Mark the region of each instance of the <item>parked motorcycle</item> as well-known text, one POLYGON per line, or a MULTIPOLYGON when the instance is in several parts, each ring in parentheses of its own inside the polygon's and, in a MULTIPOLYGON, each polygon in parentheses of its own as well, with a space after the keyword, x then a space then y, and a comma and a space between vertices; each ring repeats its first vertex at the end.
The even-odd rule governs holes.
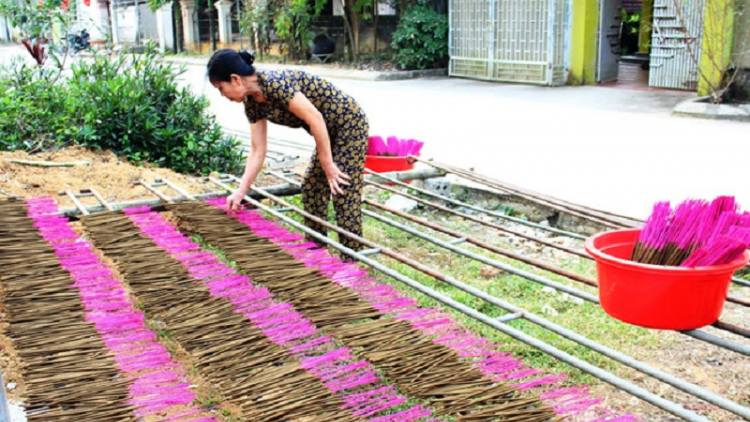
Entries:
POLYGON ((86 49, 90 46, 90 41, 89 43, 90 36, 86 30, 87 29, 83 29, 77 33, 70 33, 68 39, 70 48, 74 54, 86 49))

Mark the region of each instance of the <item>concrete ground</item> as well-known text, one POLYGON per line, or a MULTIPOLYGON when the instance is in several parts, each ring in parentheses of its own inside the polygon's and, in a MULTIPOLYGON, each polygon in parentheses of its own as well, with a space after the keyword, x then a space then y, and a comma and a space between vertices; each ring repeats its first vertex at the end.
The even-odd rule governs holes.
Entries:
MULTIPOLYGON (((613 87, 545 87, 487 82, 445 77, 434 77, 396 81, 371 81, 372 77, 354 72, 335 72, 316 66, 311 70, 319 73, 356 98, 368 114, 372 135, 419 139, 425 142, 422 157, 468 168, 501 180, 577 203, 641 218, 648 215, 654 202, 661 200, 680 201, 687 198, 712 198, 718 195, 734 195, 746 209, 750 209, 750 184, 748 166, 750 159, 750 123, 674 117, 671 112, 675 105, 695 95, 686 92, 621 89, 613 87)), ((182 80, 196 93, 206 95, 219 122, 227 128, 247 132, 249 128, 241 105, 222 98, 205 78, 205 61, 188 59, 182 80)), ((269 136, 312 144, 312 140, 304 131, 269 125, 269 136)), ((0 62, 6 61, 10 52, 23 53, 20 48, 1 47, 0 62)))
MULTIPOLYGON (((315 68, 319 73, 356 98, 368 113, 372 135, 413 138, 425 141, 423 157, 470 168, 497 179, 574 202, 635 217, 646 218, 656 200, 680 201, 687 198, 712 198, 719 195, 733 195, 750 210, 750 184, 748 166, 750 159, 750 123, 672 117, 673 106, 696 95, 677 91, 657 91, 622 89, 614 87, 545 87, 487 82, 445 77, 437 77, 398 81, 373 81, 353 79, 354 75, 327 75, 325 69, 315 68)), ((194 91, 207 95, 220 122, 230 129, 249 131, 242 106, 222 98, 205 79, 205 67, 190 64, 186 77, 194 91)), ((270 126, 269 136, 314 144, 305 131, 270 126)))

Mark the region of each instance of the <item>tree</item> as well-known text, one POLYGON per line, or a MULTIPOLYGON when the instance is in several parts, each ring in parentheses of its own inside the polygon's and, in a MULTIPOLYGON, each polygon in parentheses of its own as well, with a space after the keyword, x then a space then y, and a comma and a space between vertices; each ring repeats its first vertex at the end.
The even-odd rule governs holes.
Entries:
POLYGON ((310 26, 313 20, 319 16, 325 4, 325 0, 254 0, 248 4, 247 11, 244 15, 242 24, 244 29, 251 34, 252 40, 257 51, 263 54, 269 51, 271 43, 271 33, 275 34, 281 42, 283 47, 292 59, 301 59, 305 57, 309 49, 309 44, 311 40, 310 26))
POLYGON ((247 3, 246 12, 242 16, 241 24, 244 31, 250 34, 252 44, 261 57, 269 52, 271 45, 271 35, 274 29, 273 24, 274 15, 272 11, 281 9, 281 0, 253 0, 247 3))
POLYGON ((372 0, 340 0, 344 12, 343 17, 349 41, 349 47, 348 55, 350 60, 354 61, 358 61, 361 48, 360 39, 360 24, 362 19, 368 19, 370 15, 363 15, 364 8, 372 5, 372 0))
POLYGON ((304 59, 309 49, 309 44, 312 38, 310 32, 310 23, 319 16, 325 4, 325 0, 287 0, 283 2, 282 9, 278 10, 274 18, 274 27, 278 36, 285 45, 292 59, 304 59))
POLYGON ((438 13, 426 2, 420 2, 419 4, 411 6, 401 16, 398 27, 394 33, 391 45, 395 52, 395 61, 402 69, 424 69, 445 66, 448 56, 448 41, 449 25, 447 16, 438 13))
MULTIPOLYGON (((697 67, 699 76, 698 87, 698 95, 709 96, 712 103, 721 103, 727 99, 726 88, 732 85, 740 73, 743 60, 750 56, 750 24, 747 20, 746 4, 742 4, 743 0, 706 0, 702 39, 697 43, 687 42, 686 47, 690 58, 697 67), (739 25, 743 21, 745 25, 739 25)), ((680 22, 684 22, 680 0, 673 0, 680 22)))
POLYGON ((63 36, 59 45, 53 45, 53 28, 56 24, 65 31, 69 27, 75 15, 75 2, 71 5, 68 0, 39 0, 35 3, 27 3, 23 0, 0 0, 0 16, 7 18, 13 26, 19 30, 22 43, 39 66, 43 65, 52 49, 59 47, 67 53, 67 46, 63 36))

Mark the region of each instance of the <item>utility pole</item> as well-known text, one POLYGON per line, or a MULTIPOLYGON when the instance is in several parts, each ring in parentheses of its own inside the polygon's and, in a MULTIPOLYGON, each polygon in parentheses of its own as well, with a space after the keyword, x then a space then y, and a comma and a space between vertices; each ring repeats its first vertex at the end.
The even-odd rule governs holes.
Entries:
POLYGON ((140 32, 139 11, 139 4, 138 0, 135 0, 134 4, 135 4, 134 16, 135 26, 135 43, 136 45, 140 45, 140 32))
POLYGON ((215 10, 212 6, 209 0, 208 12, 209 16, 209 27, 211 47, 211 52, 216 51, 216 38, 215 33, 214 14, 214 10, 215 10))
POLYGON ((110 0, 111 17, 112 33, 112 41, 114 45, 118 45, 120 43, 119 32, 119 27, 117 13, 116 4, 116 0, 110 0))
POLYGON ((11 40, 10 29, 10 24, 7 17, 3 17, 3 24, 5 31, 5 38, 7 42, 10 42, 11 40))

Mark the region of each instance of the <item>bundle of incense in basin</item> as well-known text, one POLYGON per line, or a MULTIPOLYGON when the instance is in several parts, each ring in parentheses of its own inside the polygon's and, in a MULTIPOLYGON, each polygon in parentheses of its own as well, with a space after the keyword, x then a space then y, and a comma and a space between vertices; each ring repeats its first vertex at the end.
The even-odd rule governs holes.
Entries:
POLYGON ((682 202, 672 209, 669 202, 659 202, 655 205, 638 238, 631 257, 633 261, 645 264, 692 267, 718 265, 728 263, 741 257, 750 245, 750 213, 741 211, 734 197, 722 196, 711 201, 690 199, 682 202))
POLYGON ((376 156, 401 157, 405 157, 410 155, 415 156, 419 156, 424 143, 413 139, 400 139, 395 136, 390 136, 385 140, 379 136, 373 136, 368 139, 368 146, 367 155, 376 156))

